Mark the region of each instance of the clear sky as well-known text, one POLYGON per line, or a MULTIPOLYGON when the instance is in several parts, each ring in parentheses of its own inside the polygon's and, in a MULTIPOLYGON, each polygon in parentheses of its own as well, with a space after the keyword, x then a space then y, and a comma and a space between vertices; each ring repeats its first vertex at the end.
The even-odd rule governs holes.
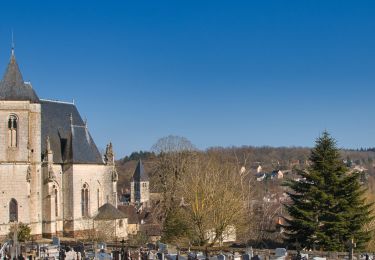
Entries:
POLYGON ((340 147, 353 148, 375 146, 375 111, 374 107, 375 87, 375 1, 300 1, 192 1, 107 1, 92 1, 2 1, 0 11, 0 72, 4 71, 10 55, 11 31, 13 27, 16 49, 16 56, 26 81, 30 79, 40 98, 67 100, 74 99, 83 117, 87 117, 89 128, 98 146, 102 148, 111 139, 119 158, 136 150, 148 150, 158 138, 171 134, 184 136, 201 149, 212 146, 249 145, 292 146, 312 146, 315 138, 326 128, 338 141, 340 147))

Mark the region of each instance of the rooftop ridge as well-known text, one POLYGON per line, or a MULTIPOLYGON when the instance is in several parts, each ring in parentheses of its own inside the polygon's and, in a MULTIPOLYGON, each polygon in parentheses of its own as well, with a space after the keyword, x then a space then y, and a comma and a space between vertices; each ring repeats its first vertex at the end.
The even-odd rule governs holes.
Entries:
POLYGON ((70 101, 72 102, 68 101, 55 100, 51 99, 40 99, 40 101, 52 102, 57 103, 66 104, 75 105, 74 101, 70 101))

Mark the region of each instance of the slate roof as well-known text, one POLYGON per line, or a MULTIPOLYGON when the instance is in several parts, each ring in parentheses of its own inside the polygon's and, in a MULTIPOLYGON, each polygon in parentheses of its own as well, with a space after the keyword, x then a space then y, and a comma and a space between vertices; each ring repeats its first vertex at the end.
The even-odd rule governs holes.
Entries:
POLYGON ((148 175, 146 173, 144 169, 144 168, 143 164, 141 160, 139 160, 135 171, 133 175, 132 180, 136 182, 147 181, 149 181, 148 175))
POLYGON ((94 220, 109 220, 122 219, 126 218, 126 215, 111 204, 110 203, 106 203, 98 209, 98 213, 94 218, 94 220))
POLYGON ((126 215, 128 219, 128 223, 131 224, 139 224, 139 214, 137 213, 137 209, 132 205, 119 205, 118 208, 121 211, 126 215))
POLYGON ((39 99, 32 87, 30 83, 25 83, 14 55, 13 50, 12 52, 11 58, 2 80, 1 79, 0 86, 0 100, 17 101, 29 101, 32 103, 39 103, 39 99))
POLYGON ((42 137, 42 152, 45 152, 46 148, 46 140, 48 135, 49 137, 52 151, 54 155, 53 157, 54 163, 100 164, 104 164, 102 157, 88 130, 75 105, 71 103, 67 103, 56 101, 40 100, 41 105, 42 137))

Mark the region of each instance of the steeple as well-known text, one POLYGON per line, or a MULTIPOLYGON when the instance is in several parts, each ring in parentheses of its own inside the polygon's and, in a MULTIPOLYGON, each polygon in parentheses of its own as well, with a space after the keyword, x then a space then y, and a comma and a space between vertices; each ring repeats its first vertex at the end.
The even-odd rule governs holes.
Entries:
POLYGON ((149 181, 148 175, 146 173, 144 169, 144 168, 143 164, 141 160, 139 160, 135 171, 133 177, 133 181, 136 182, 140 182, 149 181))
POLYGON ((8 65, 2 80, 0 83, 0 100, 24 101, 29 101, 33 103, 39 103, 39 99, 29 83, 27 85, 23 80, 23 78, 16 60, 14 52, 14 48, 12 46, 10 61, 8 65))
POLYGON ((131 182, 131 203, 140 204, 144 207, 148 207, 149 197, 150 197, 149 190, 149 178, 144 169, 144 167, 141 160, 139 160, 135 171, 131 182))

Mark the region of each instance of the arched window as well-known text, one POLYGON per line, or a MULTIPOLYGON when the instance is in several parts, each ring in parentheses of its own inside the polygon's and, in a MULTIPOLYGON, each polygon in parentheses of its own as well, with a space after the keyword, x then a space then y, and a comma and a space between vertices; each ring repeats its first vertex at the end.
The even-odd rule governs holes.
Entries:
POLYGON ((58 191, 56 188, 54 192, 55 194, 54 193, 55 197, 55 216, 58 217, 59 208, 58 207, 58 191))
POLYGON ((9 203, 9 221, 12 222, 17 222, 18 220, 18 204, 17 202, 13 197, 9 203))
POLYGON ((85 184, 82 186, 81 195, 81 207, 82 217, 89 217, 89 188, 87 184, 85 184))
POLYGON ((14 115, 10 115, 8 121, 8 147, 17 147, 17 134, 18 120, 16 116, 14 115))

